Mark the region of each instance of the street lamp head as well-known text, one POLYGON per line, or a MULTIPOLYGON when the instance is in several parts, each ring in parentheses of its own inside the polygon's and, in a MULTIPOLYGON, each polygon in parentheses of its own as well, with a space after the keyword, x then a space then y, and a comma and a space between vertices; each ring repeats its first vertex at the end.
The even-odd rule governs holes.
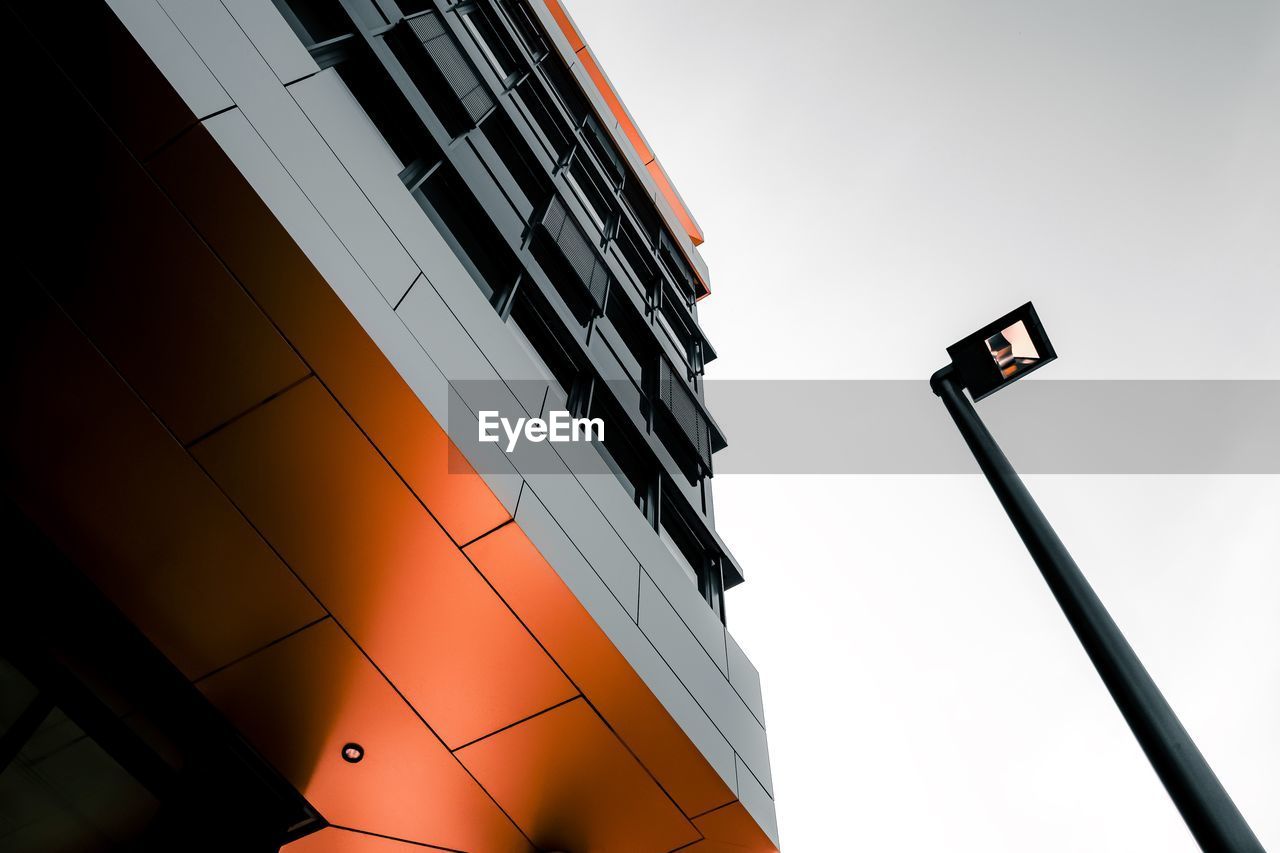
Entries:
POLYGON ((1029 302, 946 348, 961 381, 975 402, 1055 359, 1056 355, 1031 302, 1029 302))

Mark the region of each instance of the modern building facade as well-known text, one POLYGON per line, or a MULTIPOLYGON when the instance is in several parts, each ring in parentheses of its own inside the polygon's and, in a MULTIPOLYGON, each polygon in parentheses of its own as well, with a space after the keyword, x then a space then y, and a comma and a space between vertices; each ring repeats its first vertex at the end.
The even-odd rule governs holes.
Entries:
POLYGON ((724 591, 744 576, 714 527, 713 453, 726 443, 703 399, 702 368, 716 355, 697 324, 697 302, 710 291, 698 226, 558 0, 114 0, 7 5, 13 219, 4 437, 7 535, 14 555, 0 599, 0 738, 0 849, 214 849, 331 851, 715 851, 776 850, 778 838, 759 676, 725 627, 724 591), (478 412, 489 407, 536 417, 558 409, 605 421, 605 440, 589 446, 536 445, 517 456, 478 439, 478 412))

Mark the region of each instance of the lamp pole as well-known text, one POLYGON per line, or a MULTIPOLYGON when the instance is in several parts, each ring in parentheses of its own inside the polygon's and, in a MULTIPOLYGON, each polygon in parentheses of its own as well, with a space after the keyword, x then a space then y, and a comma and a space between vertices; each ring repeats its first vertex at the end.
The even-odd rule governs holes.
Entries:
POLYGON ((1133 651, 965 395, 956 369, 950 364, 933 375, 929 385, 947 409, 1125 719, 1202 850, 1217 853, 1265 853, 1263 847, 1133 651))

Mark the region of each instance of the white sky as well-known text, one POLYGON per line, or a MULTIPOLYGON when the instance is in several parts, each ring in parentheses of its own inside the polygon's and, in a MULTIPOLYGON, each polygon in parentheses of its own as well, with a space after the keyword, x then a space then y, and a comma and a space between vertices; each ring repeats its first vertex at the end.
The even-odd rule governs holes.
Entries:
MULTIPOLYGON (((711 378, 925 378, 945 360, 944 346, 1029 298, 1034 299, 1061 357, 1036 378, 1280 378, 1280 2, 900 0, 790 4, 721 0, 575 0, 569 9, 705 231, 714 295, 702 303, 702 322, 720 354, 711 378)), ((729 596, 729 626, 762 671, 783 842, 786 850, 1179 851, 1196 848, 987 487, 976 477, 735 477, 717 480, 718 526, 750 578, 729 596)), ((1042 506, 1265 845, 1280 847, 1280 477, 1040 477, 1029 481, 1042 506)))

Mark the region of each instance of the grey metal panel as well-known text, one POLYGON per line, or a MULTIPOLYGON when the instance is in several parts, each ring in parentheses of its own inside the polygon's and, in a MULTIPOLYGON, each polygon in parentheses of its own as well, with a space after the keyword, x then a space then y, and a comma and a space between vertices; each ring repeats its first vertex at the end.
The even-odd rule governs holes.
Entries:
MULTIPOLYGON (((709 289, 711 285, 711 279, 710 272, 705 260, 702 256, 700 249, 690 241, 688 249, 688 259, 709 289)), ((696 321, 696 311, 694 315, 696 321)))
POLYGON ((731 684, 759 722, 765 727, 765 718, 759 673, 730 633, 725 631, 728 660, 728 675, 731 684))
POLYGON ((385 218, 384 204, 397 202, 393 212, 400 215, 401 209, 414 208, 421 214, 421 209, 411 198, 398 176, 404 165, 334 68, 329 68, 312 77, 292 84, 288 90, 356 183, 385 218))
MULTIPOLYGON (((260 136, 237 109, 209 119, 203 124, 348 308, 434 417, 443 424, 450 404, 450 388, 446 378, 351 255, 260 136)), ((490 445, 460 448, 472 463, 489 471, 484 479, 508 510, 514 512, 522 479, 502 459, 483 455, 494 451, 490 445)))
MULTIPOLYGON (((438 369, 452 382, 447 412, 433 411, 433 416, 444 425, 452 440, 509 509, 513 512, 523 478, 513 463, 497 445, 479 442, 477 410, 486 409, 512 412, 517 400, 438 294, 425 279, 420 279, 404 298, 396 313, 438 369), (474 395, 484 395, 486 400, 476 399, 474 395)), ((525 446, 526 453, 534 454, 552 452, 547 444, 525 446)))
POLYGON ((525 227, 526 223, 490 172, 494 165, 486 164, 469 138, 465 144, 457 145, 452 152, 455 165, 463 172, 478 174, 489 172, 487 180, 472 183, 470 186, 477 200, 484 208, 501 233, 518 233, 525 227))
MULTIPOLYGON (((724 625, 668 552, 663 560, 643 564, 646 571, 706 653, 726 678, 729 672, 726 650, 724 625)), ((665 552, 666 547, 658 539, 658 543, 665 552)))
POLYGON ((639 633, 635 623, 565 531, 561 524, 534 488, 526 484, 514 519, 549 563, 610 638, 632 632, 639 633))
POLYGON ((640 627, 675 673, 749 767, 768 792, 772 790, 768 752, 765 731, 730 685, 726 677, 711 661, 647 574, 642 571, 640 590, 640 627))
POLYGON ((434 289, 428 286, 413 286, 395 311, 447 379, 452 381, 469 380, 486 380, 495 385, 501 382, 498 374, 434 289))
POLYGON ((476 345, 426 280, 420 277, 396 310, 397 315, 422 348, 423 352, 450 382, 463 382, 463 387, 499 398, 486 405, 474 399, 465 399, 456 384, 451 387, 447 411, 433 410, 432 415, 444 425, 451 438, 471 464, 481 473, 509 511, 513 511, 523 479, 496 444, 481 443, 478 438, 478 420, 473 414, 483 407, 512 412, 514 398, 476 345), (467 386, 466 380, 480 380, 467 386))
POLYGON ((205 0, 164 0, 162 4, 245 115, 390 303, 394 304, 418 274, 418 268, 304 114, 223 5, 205 0))
POLYGON ((426 357, 419 344, 383 300, 365 272, 337 239, 332 229, 276 158, 273 152, 239 111, 232 111, 207 120, 204 125, 362 326, 377 343, 429 410, 442 412, 448 401, 448 384, 440 370, 426 357))
MULTIPOLYGON (((544 498, 565 502, 552 504, 558 518, 569 515, 572 530, 581 530, 588 546, 595 546, 593 565, 622 565, 623 548, 633 564, 638 559, 645 568, 652 566, 664 585, 680 603, 679 608, 698 629, 699 640, 707 645, 707 654, 724 667, 723 627, 674 559, 612 472, 591 445, 561 444, 555 449, 572 473, 553 477, 554 492, 544 498), (594 536, 591 524, 583 524, 578 520, 594 518, 597 526, 594 536)), ((610 583, 635 617, 638 592, 634 577, 629 573, 610 583)), ((563 394, 553 388, 559 408, 564 406, 563 394)), ((548 470, 541 466, 534 470, 548 470)))
POLYGON ((526 487, 515 516, 517 523, 560 576, 659 700, 730 788, 736 790, 736 765, 732 747, 634 622, 629 617, 575 547, 551 513, 534 492, 526 487))
POLYGON ((575 477, 565 474, 529 474, 525 477, 529 486, 552 511, 566 534, 600 577, 633 620, 637 618, 639 562, 626 546, 575 477))
MULTIPOLYGON (((594 482, 599 490, 609 487, 619 498, 626 496, 591 446, 523 442, 514 456, 507 457, 492 444, 482 444, 475 440, 474 418, 459 418, 457 408, 450 410, 447 423, 451 437, 486 475, 513 465, 512 471, 523 471, 552 504, 576 545, 627 611, 636 618, 639 563, 585 490, 582 481, 594 482), (575 477, 557 456, 571 458, 573 472, 600 471, 575 477), (484 454, 482 459, 471 456, 472 452, 484 454)), ((480 382, 459 381, 452 401, 472 414, 483 408, 511 412, 516 399, 491 366, 482 351, 433 289, 419 285, 412 288, 396 312, 445 376, 452 380, 489 380, 480 382)), ((624 518, 640 518, 633 505, 628 501, 618 507, 624 518)), ((715 620, 699 597, 705 614, 715 620)), ((510 336, 508 329, 497 329, 503 336, 510 336)))
POLYGON ((738 770, 738 798, 751 816, 768 835, 776 847, 781 845, 774 800, 755 778, 748 767, 742 763, 740 756, 735 756, 738 770))
MULTIPOLYGON (((724 627, 645 518, 635 507, 630 498, 613 476, 604 477, 580 476, 579 481, 613 526, 618 535, 640 562, 697 639, 707 654, 723 672, 728 672, 724 638, 724 627)), ((583 469, 574 465, 575 472, 583 469)))
POLYGON ((202 118, 233 106, 232 99, 156 0, 107 0, 109 6, 196 116, 202 118))
POLYGON ((557 384, 549 386, 548 392, 545 398, 540 415, 547 417, 552 410, 566 410, 568 406, 566 392, 557 384))
POLYGON ((444 238, 399 179, 400 163, 335 70, 330 69, 292 86, 290 90, 330 147, 426 276, 428 286, 434 288, 464 329, 483 345, 483 352, 503 379, 518 380, 514 388, 526 410, 535 414, 543 396, 532 385, 543 376, 502 322, 444 238))
POLYGON ((319 67, 271 0, 221 0, 228 10, 270 66, 278 79, 283 83, 288 84, 319 71, 319 67))

